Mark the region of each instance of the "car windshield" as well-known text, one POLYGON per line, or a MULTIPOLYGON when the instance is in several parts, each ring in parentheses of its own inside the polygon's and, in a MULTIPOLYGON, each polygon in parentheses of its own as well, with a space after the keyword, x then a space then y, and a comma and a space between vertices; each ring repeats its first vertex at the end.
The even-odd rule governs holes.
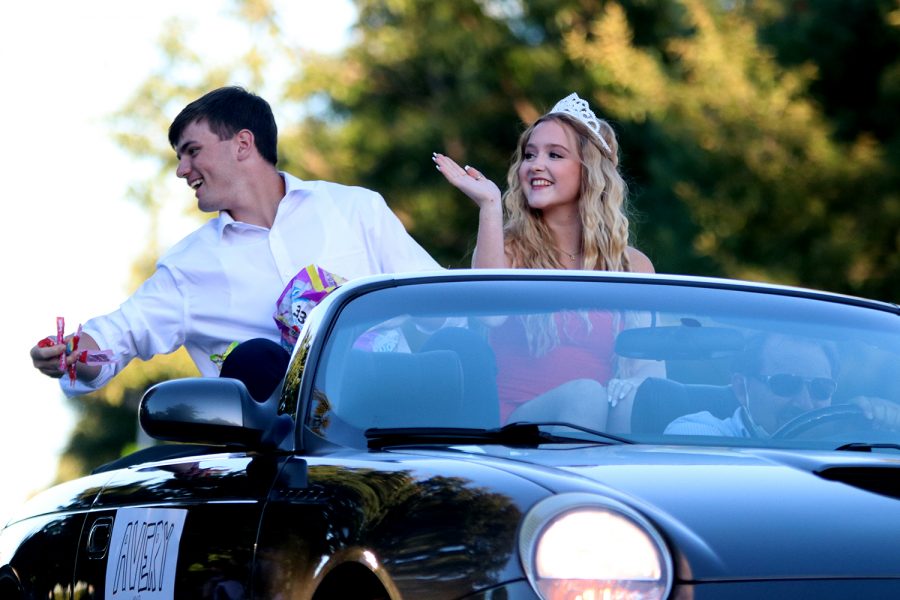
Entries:
MULTIPOLYGON (((895 313, 846 299, 832 300, 791 291, 673 281, 618 281, 614 278, 537 277, 411 282, 361 294, 342 305, 316 366, 306 425, 313 433, 343 445, 365 447, 374 431, 409 430, 409 441, 435 439, 453 442, 453 430, 470 430, 491 431, 513 423, 567 424, 643 444, 728 445, 878 451, 900 449, 900 321, 895 313)), ((404 440, 402 433, 392 433, 390 440, 404 440)), ((581 435, 573 428, 564 438, 581 435)), ((584 440, 600 439, 584 432, 584 440)))

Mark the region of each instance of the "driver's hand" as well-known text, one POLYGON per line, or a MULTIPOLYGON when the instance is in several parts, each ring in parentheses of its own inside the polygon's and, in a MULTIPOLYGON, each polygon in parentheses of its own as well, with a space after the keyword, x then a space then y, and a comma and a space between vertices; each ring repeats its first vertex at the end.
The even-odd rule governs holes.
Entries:
POLYGON ((885 399, 876 397, 871 397, 859 396, 852 399, 851 403, 857 405, 862 410, 865 417, 873 421, 879 429, 900 430, 900 405, 885 399))

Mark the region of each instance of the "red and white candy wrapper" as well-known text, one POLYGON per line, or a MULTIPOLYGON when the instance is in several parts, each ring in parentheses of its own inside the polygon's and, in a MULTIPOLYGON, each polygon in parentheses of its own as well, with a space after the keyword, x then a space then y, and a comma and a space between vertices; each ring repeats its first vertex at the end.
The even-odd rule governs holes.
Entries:
POLYGON ((84 363, 88 365, 100 366, 117 362, 114 353, 110 350, 82 350, 78 356, 78 362, 84 363))
MULTIPOLYGON (((56 317, 57 333, 56 344, 65 344, 65 322, 63 317, 56 317)), ((59 362, 59 367, 60 371, 65 371, 67 367, 66 360, 67 353, 65 353, 60 355, 59 362)))
MULTIPOLYGON (((70 337, 67 343, 65 355, 67 356, 77 351, 82 331, 82 325, 79 323, 76 333, 70 337)), ((68 373, 71 385, 74 385, 76 380, 76 364, 68 365, 68 373)))
POLYGON ((83 350, 79 351, 78 347, 82 333, 82 328, 80 324, 75 333, 66 340, 65 333, 65 322, 63 317, 57 317, 57 333, 55 337, 49 336, 38 341, 38 347, 48 347, 58 344, 65 344, 65 351, 59 357, 60 371, 67 371, 72 386, 76 382, 76 364, 67 365, 67 357, 72 354, 77 354, 77 361, 92 366, 114 363, 118 360, 112 350, 83 350))
POLYGON ((346 281, 341 277, 328 272, 315 265, 309 265, 297 273, 288 284, 278 299, 273 317, 281 334, 281 344, 286 350, 291 351, 296 343, 300 331, 310 310, 329 294, 346 281))

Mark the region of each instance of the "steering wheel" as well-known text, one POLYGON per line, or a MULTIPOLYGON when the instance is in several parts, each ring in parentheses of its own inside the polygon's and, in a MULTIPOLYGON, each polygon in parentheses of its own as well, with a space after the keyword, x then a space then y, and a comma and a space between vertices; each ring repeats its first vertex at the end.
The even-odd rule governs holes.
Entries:
POLYGON ((842 423, 849 429, 856 431, 862 430, 869 431, 873 429, 872 421, 866 418, 861 408, 854 404, 835 404, 806 412, 796 417, 783 425, 772 435, 772 439, 792 439, 800 436, 809 431, 829 424, 842 423))

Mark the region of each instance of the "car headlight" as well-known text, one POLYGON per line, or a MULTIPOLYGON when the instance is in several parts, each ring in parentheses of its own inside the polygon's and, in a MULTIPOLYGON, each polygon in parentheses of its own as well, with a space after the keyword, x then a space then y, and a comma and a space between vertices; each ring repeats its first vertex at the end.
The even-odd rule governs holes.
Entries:
POLYGON ((671 589, 673 573, 671 556, 661 537, 647 520, 623 504, 601 496, 580 493, 555 495, 535 505, 523 521, 519 539, 520 556, 527 576, 533 587, 544 600, 664 599, 671 589))

